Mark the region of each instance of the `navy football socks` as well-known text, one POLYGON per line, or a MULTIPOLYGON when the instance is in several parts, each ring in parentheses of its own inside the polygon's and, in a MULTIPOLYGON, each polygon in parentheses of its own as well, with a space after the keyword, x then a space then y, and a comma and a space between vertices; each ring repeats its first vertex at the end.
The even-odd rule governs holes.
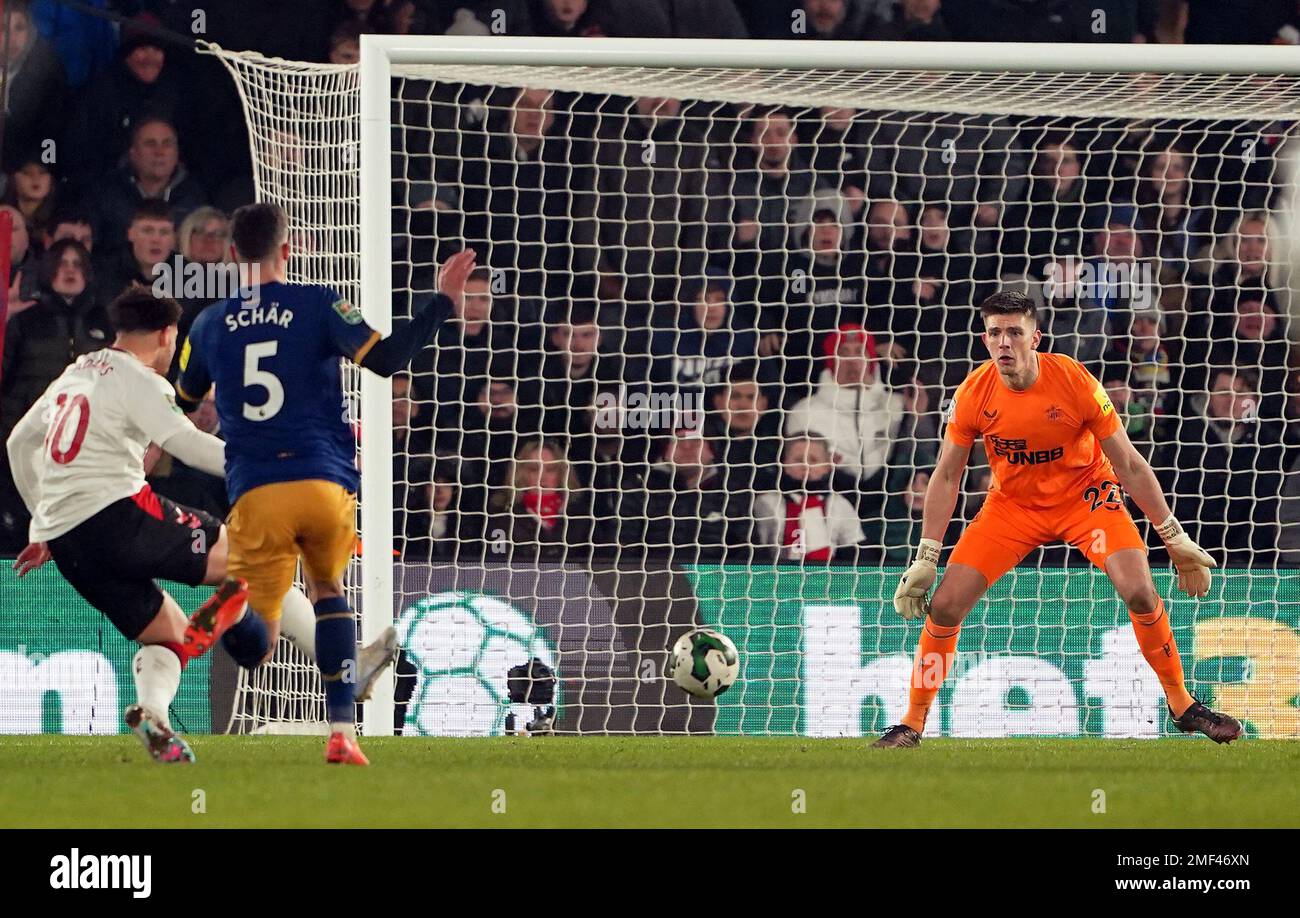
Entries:
POLYGON ((332 725, 343 724, 352 725, 355 719, 356 657, 356 621, 345 597, 330 597, 315 602, 316 624, 316 655, 325 690, 328 719, 332 725))

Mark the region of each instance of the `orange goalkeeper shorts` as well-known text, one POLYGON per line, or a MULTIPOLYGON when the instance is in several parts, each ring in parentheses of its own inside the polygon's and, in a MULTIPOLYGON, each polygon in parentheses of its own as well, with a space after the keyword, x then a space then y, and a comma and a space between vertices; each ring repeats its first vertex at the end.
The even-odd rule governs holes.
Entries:
POLYGON ((1025 508, 996 491, 990 492, 979 512, 962 534, 949 559, 949 564, 963 564, 980 570, 990 586, 1037 547, 1059 541, 1065 542, 1081 550, 1091 563, 1104 571, 1106 559, 1114 552, 1132 548, 1146 550, 1145 543, 1125 505, 1118 483, 1099 479, 1056 507, 1045 509, 1025 508))

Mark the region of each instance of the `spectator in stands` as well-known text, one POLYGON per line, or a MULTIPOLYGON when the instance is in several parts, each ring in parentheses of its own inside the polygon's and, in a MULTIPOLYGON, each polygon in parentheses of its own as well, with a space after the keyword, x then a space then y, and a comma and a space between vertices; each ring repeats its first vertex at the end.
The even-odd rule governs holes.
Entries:
POLYGON ((415 0, 388 0, 378 13, 377 24, 378 30, 384 34, 397 35, 428 34, 428 24, 422 8, 415 0))
POLYGON ((814 394, 795 405, 785 419, 784 434, 788 438, 810 433, 826 442, 836 475, 838 489, 857 495, 863 517, 873 516, 883 502, 885 465, 903 424, 908 401, 903 395, 889 390, 881 377, 874 338, 859 326, 846 324, 826 340, 826 365, 814 394))
MULTIPOLYGON (((223 212, 211 206, 202 206, 191 212, 182 222, 177 233, 179 252, 181 256, 181 271, 184 278, 187 265, 211 265, 225 263, 229 244, 229 220, 223 212)), ((224 290, 208 288, 206 284, 194 295, 179 295, 174 297, 183 308, 178 324, 178 341, 184 342, 194 320, 202 310, 215 301, 224 290)), ((178 369, 179 350, 174 359, 170 378, 175 379, 178 369)), ((188 286, 181 289, 188 293, 193 287, 188 286)))
POLYGON ((175 248, 175 228, 168 205, 162 201, 150 199, 138 204, 126 232, 127 248, 109 256, 97 273, 100 279, 98 296, 101 302, 109 303, 128 286, 137 283, 151 288, 156 278, 155 272, 159 265, 169 260, 175 248))
POLYGON ((971 465, 963 508, 965 514, 964 519, 968 522, 974 519, 982 507, 992 483, 992 474, 981 451, 978 455, 978 462, 983 464, 971 465))
POLYGON ((941 0, 897 0, 892 7, 892 16, 888 21, 878 22, 869 37, 874 40, 935 41, 951 40, 951 35, 940 11, 941 0))
POLYGON ((709 269, 704 284, 694 285, 695 297, 680 308, 678 328, 656 331, 651 345, 655 358, 654 382, 680 393, 702 398, 704 389, 722 382, 736 362, 752 360, 757 354, 757 333, 738 319, 731 298, 733 288, 729 277, 719 269, 709 269))
MULTIPOLYGON (((462 495, 462 508, 482 513, 487 505, 488 491, 504 483, 510 461, 521 437, 535 436, 540 428, 535 398, 527 384, 515 380, 506 358, 498 358, 490 367, 487 375, 465 391, 469 402, 460 425, 450 430, 440 429, 439 454, 458 457, 462 464, 459 480, 466 486, 462 495)), ((481 529, 481 517, 477 519, 481 529)))
POLYGON ((911 217, 906 207, 898 201, 887 198, 873 201, 866 211, 866 275, 868 279, 867 300, 871 307, 876 307, 887 314, 872 322, 872 328, 888 328, 901 334, 910 332, 902 315, 896 316, 893 308, 894 304, 908 301, 911 297, 911 282, 915 279, 918 266, 915 235, 911 217))
POLYGON ((1272 420, 1282 417, 1291 348, 1286 331, 1286 322, 1270 302, 1262 299, 1254 291, 1248 291, 1239 299, 1236 309, 1231 338, 1216 341, 1211 350, 1209 360, 1213 366, 1232 366, 1250 373, 1258 380, 1259 413, 1262 418, 1272 420))
POLYGON ((523 353, 512 352, 517 340, 510 302, 498 303, 499 297, 493 293, 491 269, 479 265, 466 281, 465 293, 451 317, 437 332, 432 346, 421 351, 412 363, 419 399, 434 404, 436 413, 435 425, 445 438, 463 428, 462 415, 473 404, 472 393, 477 392, 489 375, 489 368, 496 355, 514 355, 516 366, 502 368, 502 378, 535 376, 535 345, 528 345, 523 353))
POLYGON ((594 180, 590 142, 579 136, 570 112, 558 111, 554 92, 525 88, 511 91, 506 125, 499 125, 491 115, 485 122, 487 130, 464 137, 459 189, 466 238, 488 250, 487 262, 519 272, 516 294, 521 297, 591 295, 590 285, 597 263, 594 180))
MULTIPOLYGON (((117 33, 111 20, 74 10, 56 0, 38 0, 31 10, 35 29, 50 43, 66 72, 67 84, 72 91, 79 93, 92 76, 99 73, 112 64, 116 49, 117 33)), ((81 5, 101 9, 106 8, 111 0, 88 0, 81 5)))
POLYGON ((641 0, 482 0, 479 5, 479 18, 490 26, 499 21, 504 26, 505 34, 550 37, 651 37, 668 38, 672 33, 667 12, 660 3, 641 0))
POLYGON ((713 449, 723 470, 726 490, 733 493, 750 493, 773 488, 778 474, 777 455, 780 426, 778 417, 769 411, 769 399, 758 382, 752 363, 738 363, 732 367, 725 382, 711 389, 709 400, 710 413, 706 421, 706 430, 712 439, 713 449))
POLYGON ((96 302, 89 254, 76 241, 64 240, 54 244, 43 256, 38 278, 39 292, 30 308, 11 312, 5 328, 3 367, 0 374, 0 441, 6 440, 11 429, 48 386, 77 356, 109 345, 114 340, 106 313, 96 302))
POLYGON ((966 231, 955 231, 950 225, 948 204, 926 204, 919 217, 917 274, 910 287, 917 305, 915 321, 907 323, 916 329, 916 359, 920 362, 922 377, 956 387, 974 363, 985 356, 978 341, 982 327, 976 305, 993 292, 994 257, 976 258, 971 250, 971 235, 966 231))
POLYGON ((361 28, 354 19, 345 19, 338 24, 331 34, 329 41, 328 63, 346 65, 360 63, 360 44, 361 28))
POLYGON ((1015 42, 1082 42, 1095 39, 1089 28, 1091 20, 1084 14, 1092 8, 1069 0, 944 0, 943 10, 953 38, 958 41, 1015 42))
POLYGON ((1180 420, 1158 454, 1166 492, 1172 495, 1172 509, 1197 543, 1219 557, 1226 551, 1226 566, 1269 562, 1275 555, 1278 535, 1277 524, 1284 455, 1278 423, 1259 417, 1259 393, 1254 379, 1241 370, 1224 368, 1213 372, 1208 399, 1191 401, 1191 407, 1204 404, 1199 415, 1189 413, 1180 420))
POLYGON ((746 39, 750 37, 749 29, 739 11, 734 0, 659 0, 667 12, 672 37, 687 38, 746 39))
POLYGON ((5 11, 8 16, 6 86, 3 104, 4 138, 2 164, 4 171, 11 172, 20 168, 33 151, 40 153, 51 149, 46 143, 58 137, 62 126, 67 84, 63 66, 54 50, 35 30, 28 0, 10 0, 5 11))
POLYGON ((21 212, 11 205, 0 205, 0 211, 9 212, 12 222, 9 286, 10 315, 21 310, 24 304, 33 299, 39 286, 39 271, 40 257, 33 245, 21 212))
POLYGON ((632 101, 629 116, 602 120, 597 151, 600 239, 604 271, 621 273, 620 296, 638 311, 629 315, 627 325, 645 324, 647 316, 641 310, 653 303, 668 302, 675 293, 672 278, 698 275, 705 263, 705 156, 708 149, 697 121, 683 117, 681 101, 668 98, 640 97, 632 101))
POLYGON ((1080 257, 1084 250, 1083 230, 1086 223, 1087 201, 1085 197, 1084 164, 1079 146, 1069 133, 1044 132, 1038 143, 1033 157, 1026 201, 1012 205, 1007 210, 1003 251, 1004 271, 1010 274, 1027 274, 1038 282, 1048 276, 1048 266, 1058 257, 1080 257))
POLYGON ((765 337, 774 331, 783 337, 784 381, 795 391, 786 393, 791 398, 800 398, 815 377, 824 354, 824 342, 842 323, 865 324, 867 295, 863 255, 853 239, 848 202, 839 192, 820 188, 802 210, 794 240, 797 248, 789 258, 790 271, 783 280, 785 309, 779 323, 769 316, 777 310, 766 310, 760 316, 765 337))
POLYGON ((99 187, 131 143, 137 123, 147 117, 160 119, 175 127, 186 153, 190 152, 193 124, 205 116, 192 92, 188 92, 174 63, 170 62, 161 40, 143 30, 140 25, 158 25, 157 17, 147 14, 123 28, 117 63, 91 81, 65 124, 60 145, 61 161, 71 181, 84 193, 99 187))
POLYGON ((1194 205, 1189 154, 1178 143, 1156 143, 1144 151, 1140 163, 1136 194, 1138 229, 1144 252, 1160 261, 1162 268, 1167 267, 1182 275, 1191 260, 1208 242, 1211 228, 1211 216, 1208 209, 1194 205))
POLYGON ((724 471, 716 464, 713 446, 698 427, 675 430, 663 445, 659 460, 637 486, 629 488, 621 505, 621 515, 635 526, 624 528, 624 538, 631 536, 631 544, 642 546, 648 554, 664 555, 674 561, 687 564, 722 560, 731 546, 749 542, 749 527, 735 517, 732 498, 745 498, 728 492, 724 471))
POLYGON ((777 560, 800 563, 857 562, 859 557, 859 545, 865 538, 859 518, 850 502, 831 488, 832 464, 830 450, 824 439, 812 432, 803 432, 787 439, 782 453, 782 472, 777 490, 758 494, 754 507, 756 544, 774 549, 777 560))
POLYGON ((67 238, 76 240, 89 252, 94 253, 94 236, 92 218, 86 210, 73 206, 61 206, 57 212, 53 214, 43 234, 42 247, 47 250, 54 242, 67 238))
POLYGON ((1185 9, 1185 26, 1180 40, 1188 44, 1267 44, 1273 40, 1278 29, 1295 10, 1294 6, 1274 0, 1236 0, 1230 3, 1197 2, 1193 0, 1178 0, 1166 5, 1165 13, 1176 18, 1185 9))
POLYGON ((1083 363, 1096 366, 1105 347, 1107 334, 1120 334, 1129 325, 1133 312, 1148 310, 1158 305, 1154 265, 1146 258, 1136 226, 1136 208, 1125 205, 1118 207, 1105 206, 1104 226, 1093 234, 1092 255, 1082 266, 1079 295, 1081 318, 1077 331, 1077 350, 1072 354, 1083 363))
MULTIPOLYGON (((187 465, 173 456, 163 453, 148 474, 148 481, 157 493, 184 505, 205 511, 220 519, 224 519, 230 509, 224 477, 212 475, 187 465)), ((197 428, 215 436, 220 436, 220 424, 214 401, 214 391, 209 391, 197 409, 187 415, 197 428)))
POLYGON ((176 131, 169 122, 157 117, 146 117, 137 121, 132 131, 126 164, 110 176, 99 188, 93 206, 97 217, 96 237, 109 245, 119 244, 136 208, 145 200, 158 200, 168 204, 173 222, 181 221, 192 210, 208 202, 207 193, 191 175, 180 160, 176 131))
POLYGON ((1104 388, 1111 399, 1114 409, 1123 421, 1125 430, 1130 439, 1144 456, 1150 459, 1157 422, 1155 415, 1154 397, 1159 394, 1150 389, 1134 390, 1128 385, 1125 367, 1108 367, 1102 379, 1104 388))
POLYGON ((1133 313, 1127 333, 1112 336, 1110 347, 1102 354, 1103 378, 1116 378, 1124 380, 1138 402, 1148 406, 1155 415, 1163 415, 1166 411, 1165 399, 1174 383, 1169 352, 1162 338, 1163 318, 1158 310, 1151 309, 1133 313))
POLYGON ((368 32, 378 31, 377 20, 387 0, 338 0, 337 5, 339 9, 337 14, 340 20, 354 23, 360 28, 368 32))
MULTIPOLYGON (((733 277, 755 276, 764 254, 785 252, 789 247, 795 211, 813 191, 813 177, 797 148, 794 120, 788 112, 776 106, 754 106, 746 112, 738 128, 740 135, 729 168, 710 170, 710 251, 730 253, 733 263, 728 266, 733 277)), ((784 274, 784 265, 773 265, 766 273, 784 274)))
POLYGON ((803 16, 794 19, 793 37, 823 40, 854 41, 868 39, 877 26, 871 6, 866 0, 801 0, 800 6, 803 16))
POLYGON ((3 196, 0 200, 22 213, 30 239, 38 245, 42 244, 54 213, 58 210, 59 192, 52 170, 42 159, 39 154, 19 158, 19 165, 10 176, 3 196))
MULTIPOLYGON (((1269 274, 1269 214, 1263 210, 1243 212, 1234 222, 1229 231, 1213 249, 1208 263, 1202 263, 1203 274, 1208 274, 1208 308, 1215 316, 1228 318, 1232 315, 1241 293, 1249 291, 1263 298, 1277 293, 1280 286, 1269 274)), ((1209 334, 1217 338, 1227 331, 1227 322, 1219 321, 1209 325, 1210 316, 1193 316, 1189 324, 1188 336, 1209 334)), ((1205 283, 1198 278, 1198 288, 1205 283)), ((1200 303, 1207 303, 1203 296, 1200 303)))
POLYGON ((495 560, 574 562, 589 554, 592 535, 592 519, 588 493, 582 489, 562 447, 553 441, 529 439, 516 450, 506 485, 493 494, 491 508, 495 513, 488 525, 488 558, 495 560), (494 551, 494 544, 504 547, 505 553, 494 551))
POLYGON ((626 391, 623 382, 645 381, 645 369, 626 371, 628 366, 641 366, 636 358, 609 352, 603 345, 604 331, 598 322, 596 302, 592 300, 575 300, 558 308, 549 324, 546 355, 540 370, 542 427, 547 436, 567 444, 567 455, 580 481, 586 486, 592 484, 598 448, 604 435, 597 430, 598 407, 617 404, 626 391))
MULTIPOLYGON (((0 369, 0 444, 7 440, 17 422, 74 359, 112 343, 113 336, 108 319, 91 294, 92 286, 90 255, 80 244, 69 239, 51 245, 31 278, 39 283, 39 290, 33 299, 11 304, 4 330, 4 354, 0 369)), ((9 475, 8 459, 0 459, 0 551, 17 551, 27 544, 27 513, 9 475)))
MULTIPOLYGON (((884 518, 878 524, 868 520, 864 525, 867 546, 882 550, 885 564, 906 567, 921 536, 924 504, 932 474, 928 469, 907 470, 904 486, 888 498, 884 518), (877 532, 881 533, 879 540, 872 535, 877 532)), ((963 513, 959 503, 942 540, 942 544, 955 544, 963 529, 963 513)))
POLYGON ((392 471, 394 488, 415 486, 422 483, 420 477, 413 474, 410 464, 419 459, 429 459, 433 454, 432 433, 423 422, 424 410, 420 401, 413 396, 411 375, 399 372, 391 377, 392 403, 392 471))
POLYGON ((442 461, 431 467, 429 459, 425 458, 412 462, 413 485, 403 494, 404 503, 394 505, 394 533, 399 542, 403 560, 410 562, 435 562, 456 560, 469 542, 462 537, 457 499, 458 489, 455 473, 442 461))
MULTIPOLYGON (((1284 431, 1287 444, 1293 453, 1300 444, 1300 369, 1293 369, 1289 375, 1286 388, 1286 406, 1284 412, 1284 431)), ((1300 461, 1300 453, 1296 454, 1295 461, 1300 461)), ((1300 539, 1297 539, 1297 547, 1300 548, 1300 539)))
POLYGON ((944 201, 953 209, 952 225, 971 226, 981 231, 974 242, 978 245, 985 236, 989 249, 1000 238, 996 231, 1002 222, 1006 203, 1023 199, 1029 163, 1017 140, 1018 128, 1005 116, 970 115, 961 112, 921 117, 878 116, 862 118, 864 140, 869 144, 868 175, 872 176, 867 196, 874 201, 893 200, 913 208, 922 201, 944 201))
POLYGON ((856 224, 866 203, 867 174, 867 149, 863 142, 861 126, 854 109, 832 106, 825 106, 816 111, 818 117, 798 127, 798 135, 809 142, 810 148, 804 157, 810 164, 818 183, 839 190, 847 202, 850 217, 856 224))

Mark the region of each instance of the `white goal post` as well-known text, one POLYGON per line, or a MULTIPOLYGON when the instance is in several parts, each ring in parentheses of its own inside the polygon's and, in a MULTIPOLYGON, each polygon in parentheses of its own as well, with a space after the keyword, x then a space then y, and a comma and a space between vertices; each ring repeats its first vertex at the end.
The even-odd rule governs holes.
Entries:
MULTIPOLYGON (((737 41, 363 35, 360 64, 354 67, 286 62, 209 47, 227 66, 239 87, 249 125, 258 197, 285 205, 293 228, 311 241, 293 266, 293 279, 333 284, 356 298, 369 324, 385 333, 391 328, 394 297, 394 181, 394 133, 395 84, 403 80, 541 89, 602 98, 651 96, 734 104, 989 116, 1094 119, 1107 124, 1153 120, 1293 123, 1300 119, 1300 57, 1290 48, 1221 46, 737 41)), ((389 381, 364 372, 346 377, 358 395, 362 489, 360 524, 363 549, 349 588, 361 612, 361 640, 367 643, 394 621, 394 555, 393 470, 392 390, 389 381)), ((1285 210, 1269 226, 1280 287, 1300 287, 1300 273, 1290 272, 1296 245, 1285 210)), ((393 681, 385 678, 364 710, 365 735, 393 733, 393 681)), ((1284 316, 1291 312, 1290 334, 1300 332, 1299 297, 1278 295, 1284 316)), ((246 728, 264 727, 273 715, 251 715, 246 728)), ((255 683, 244 682, 245 704, 260 691, 255 683)), ((289 715, 286 721, 312 720, 311 715, 289 715)))

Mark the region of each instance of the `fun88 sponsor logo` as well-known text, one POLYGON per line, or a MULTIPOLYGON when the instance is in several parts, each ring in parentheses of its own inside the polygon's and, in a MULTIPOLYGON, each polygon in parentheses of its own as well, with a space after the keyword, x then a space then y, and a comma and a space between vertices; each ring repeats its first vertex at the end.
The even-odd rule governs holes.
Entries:
POLYGON ((988 440, 992 444, 995 455, 1005 457, 1010 464, 1041 464, 1059 460, 1063 455, 1063 447, 1059 446, 1049 449, 1029 450, 1025 439, 1002 438, 989 435, 988 440))

